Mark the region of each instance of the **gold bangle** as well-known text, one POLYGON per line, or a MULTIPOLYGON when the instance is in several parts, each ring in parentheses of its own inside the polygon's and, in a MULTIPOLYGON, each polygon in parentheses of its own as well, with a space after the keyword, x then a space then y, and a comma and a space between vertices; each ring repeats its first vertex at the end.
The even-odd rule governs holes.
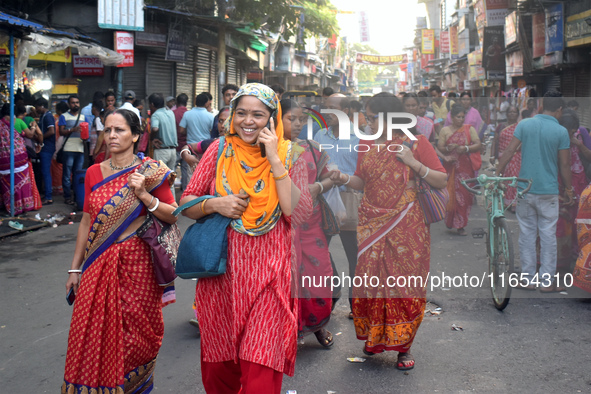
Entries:
POLYGON ((202 201, 201 206, 201 210, 204 216, 206 215, 206 213, 204 209, 204 205, 207 200, 208 202, 208 199, 206 199, 202 201))
POLYGON ((273 176, 273 178, 276 182, 277 181, 284 179, 288 176, 288 171, 286 170, 283 175, 282 175, 278 177, 273 176))

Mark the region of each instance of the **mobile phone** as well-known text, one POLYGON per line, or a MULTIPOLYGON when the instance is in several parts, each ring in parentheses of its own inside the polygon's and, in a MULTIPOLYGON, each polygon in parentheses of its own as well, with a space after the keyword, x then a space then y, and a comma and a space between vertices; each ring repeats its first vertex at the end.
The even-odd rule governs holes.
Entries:
MULTIPOLYGON (((262 142, 260 143, 259 144, 261 153, 261 157, 266 157, 266 150, 265 146, 262 142)), ((268 124, 267 122, 266 129, 267 127, 270 131, 270 120, 272 116, 269 119, 268 124)))
MULTIPOLYGON (((412 145, 411 143, 407 141, 403 141, 403 143, 402 144, 412 150, 412 145)), ((400 157, 396 157, 396 159, 400 161, 401 163, 402 161, 402 159, 400 157)))
POLYGON ((66 298, 68 305, 72 306, 75 300, 75 294, 72 286, 67 294, 66 298))

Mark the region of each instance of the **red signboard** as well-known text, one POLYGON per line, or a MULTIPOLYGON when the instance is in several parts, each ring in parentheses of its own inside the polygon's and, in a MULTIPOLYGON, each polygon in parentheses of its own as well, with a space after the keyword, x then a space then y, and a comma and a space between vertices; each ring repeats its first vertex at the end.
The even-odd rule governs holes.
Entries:
POLYGON ((545 13, 541 12, 533 15, 532 19, 533 53, 533 58, 541 57, 545 55, 545 13))
POLYGON ((73 66, 73 76, 104 76, 104 65, 98 57, 82 56, 74 55, 72 64, 73 66))
POLYGON ((117 31, 115 34, 115 51, 125 56, 124 62, 120 64, 116 67, 134 67, 134 37, 133 33, 121 31, 117 31))
POLYGON ((430 67, 428 67, 428 63, 429 61, 434 59, 434 55, 430 54, 422 54, 421 57, 421 68, 422 70, 426 70, 430 67))
POLYGON ((440 52, 443 53, 448 54, 450 50, 449 32, 447 31, 441 31, 440 36, 440 43, 441 47, 440 48, 440 52))

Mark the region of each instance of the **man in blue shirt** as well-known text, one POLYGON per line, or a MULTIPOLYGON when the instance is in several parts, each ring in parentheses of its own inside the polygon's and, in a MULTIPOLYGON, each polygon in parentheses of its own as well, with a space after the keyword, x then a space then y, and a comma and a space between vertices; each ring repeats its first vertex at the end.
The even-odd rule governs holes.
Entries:
POLYGON ((45 194, 42 203, 44 205, 49 205, 53 203, 52 196, 52 187, 51 162, 55 149, 56 140, 55 139, 55 121, 53 115, 48 109, 48 101, 42 97, 35 101, 35 109, 39 116, 39 126, 43 135, 43 146, 39 154, 41 162, 41 170, 45 194))
MULTIPOLYGON (((174 172, 176 169, 176 159, 177 133, 174 113, 165 106, 164 99, 162 95, 158 93, 153 93, 148 98, 151 114, 151 135, 154 147, 154 159, 162 161, 169 168, 174 172)), ((175 196, 174 183, 170 188, 175 196)))
POLYGON ((184 113, 179 125, 179 133, 187 135, 187 144, 197 143, 210 138, 210 132, 214 119, 214 115, 207 111, 206 106, 209 100, 208 96, 204 92, 195 97, 195 106, 191 110, 184 113))
POLYGON ((539 283, 541 292, 563 291, 564 287, 560 286, 560 279, 555 280, 557 257, 557 248, 556 229, 559 211, 559 187, 558 178, 559 172, 565 187, 563 200, 565 205, 573 205, 574 192, 571 182, 570 138, 566 129, 559 124, 558 120, 561 116, 564 102, 559 92, 551 91, 544 95, 543 104, 544 112, 519 123, 511 141, 500 160, 496 172, 500 177, 506 166, 517 150, 521 147, 522 157, 519 178, 532 179, 532 186, 525 198, 519 200, 516 211, 520 229, 519 242, 523 281, 518 288, 534 291, 539 283), (540 239, 540 269, 536 278, 537 257, 536 252, 536 239, 539 233, 540 239))
MULTIPOLYGON (((329 157, 328 166, 336 165, 339 171, 350 176, 354 174, 357 166, 357 160, 358 154, 356 149, 360 141, 358 137, 354 134, 353 125, 348 119, 349 113, 349 99, 345 96, 341 94, 333 94, 327 99, 324 108, 340 111, 347 115, 347 129, 341 129, 337 116, 333 114, 322 114, 329 129, 322 129, 316 133, 313 139, 321 145, 321 150, 326 152, 329 157)), ((345 251, 349 265, 349 274, 352 279, 355 274, 357 262, 357 234, 356 225, 351 228, 342 228, 339 235, 345 251)), ((310 186, 310 192, 315 197, 320 191, 320 186, 316 183, 310 186)), ((352 305, 352 289, 350 289, 349 296, 349 301, 351 307, 352 305)), ((346 191, 346 186, 340 186, 341 192, 346 191)), ((352 311, 348 317, 352 318, 352 311)))

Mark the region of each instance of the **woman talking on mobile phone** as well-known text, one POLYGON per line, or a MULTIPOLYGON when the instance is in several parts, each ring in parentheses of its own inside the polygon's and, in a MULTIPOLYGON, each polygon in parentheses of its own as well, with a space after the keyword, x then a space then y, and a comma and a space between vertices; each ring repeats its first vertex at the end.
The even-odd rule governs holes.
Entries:
POLYGON ((228 256, 226 272, 220 276, 198 279, 196 287, 196 308, 201 330, 201 371, 205 391, 211 393, 280 393, 283 373, 293 376, 297 346, 297 301, 293 287, 294 271, 292 264, 292 227, 306 220, 312 209, 305 162, 291 162, 291 143, 283 138, 283 128, 279 103, 274 91, 265 85, 253 83, 242 86, 231 102, 230 126, 220 158, 216 162, 219 140, 214 141, 203 156, 181 200, 184 204, 199 196, 210 195, 216 196, 183 212, 194 220, 216 212, 233 220, 228 228, 228 256), (260 143, 265 145, 266 157, 261 156, 260 143))
POLYGON ((174 301, 174 288, 159 286, 155 277, 150 246, 136 235, 136 230, 144 221, 148 212, 167 223, 175 223, 177 218, 171 214, 177 206, 169 185, 175 180, 170 171, 162 162, 134 155, 134 148, 140 136, 140 119, 132 112, 122 108, 106 115, 104 137, 111 153, 111 158, 88 169, 85 180, 84 213, 79 227, 74 256, 66 285, 67 293, 72 289, 76 295, 70 328, 62 393, 98 392, 121 393, 142 393, 151 391, 156 358, 161 345, 164 332, 162 307, 174 301))

